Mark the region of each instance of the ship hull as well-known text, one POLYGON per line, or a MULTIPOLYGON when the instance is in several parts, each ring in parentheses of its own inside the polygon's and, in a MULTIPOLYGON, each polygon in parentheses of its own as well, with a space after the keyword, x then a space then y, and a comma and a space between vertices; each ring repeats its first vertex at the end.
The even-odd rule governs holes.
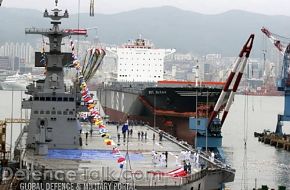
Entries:
POLYGON ((28 83, 14 82, 2 82, 1 85, 2 90, 12 90, 21 91, 25 90, 27 85, 28 85, 28 83))
POLYGON ((192 145, 194 145, 196 133, 189 127, 189 117, 207 117, 212 111, 222 89, 214 88, 178 87, 180 88, 172 87, 147 87, 137 93, 129 90, 121 89, 117 90, 110 88, 99 88, 97 91, 98 100, 100 101, 105 113, 110 116, 110 120, 122 123, 128 120, 134 123, 139 121, 162 130, 174 136, 179 140, 183 140, 192 145))

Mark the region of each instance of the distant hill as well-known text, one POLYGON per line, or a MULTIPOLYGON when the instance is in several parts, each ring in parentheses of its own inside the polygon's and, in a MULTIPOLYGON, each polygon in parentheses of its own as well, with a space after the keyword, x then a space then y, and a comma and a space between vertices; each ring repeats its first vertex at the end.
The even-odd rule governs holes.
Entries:
MULTIPOLYGON (((242 45, 251 33, 257 34, 256 37, 254 53, 260 55, 262 48, 262 35, 259 29, 264 25, 274 32, 286 36, 290 36, 290 17, 284 16, 271 16, 259 14, 236 10, 214 15, 207 15, 183 10, 172 7, 165 6, 165 7, 139 9, 132 11, 109 15, 97 14, 93 17, 89 17, 88 13, 80 15, 80 27, 98 27, 98 35, 103 43, 121 44, 129 40, 138 37, 140 33, 145 38, 152 40, 157 47, 175 48, 180 52, 191 52, 199 54, 212 53, 221 53, 225 55, 233 56, 237 55, 242 45)), ((24 27, 44 27, 49 25, 49 19, 42 19, 42 13, 34 10, 6 8, 0 7, 0 21, 1 25, 0 30, 1 35, 0 42, 11 41, 30 41, 36 38, 31 36, 24 36, 24 27)), ((77 28, 77 15, 71 15, 71 19, 62 21, 67 28, 77 28)), ((91 30, 90 35, 91 40, 95 35, 95 31, 91 30)))

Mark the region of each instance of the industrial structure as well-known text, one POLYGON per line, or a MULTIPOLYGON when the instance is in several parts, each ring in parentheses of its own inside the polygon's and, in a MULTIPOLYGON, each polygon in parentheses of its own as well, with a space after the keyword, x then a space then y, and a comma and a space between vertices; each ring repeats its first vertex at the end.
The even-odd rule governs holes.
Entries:
POLYGON ((269 39, 271 41, 278 51, 278 52, 282 54, 283 58, 282 70, 281 71, 280 76, 277 77, 277 87, 278 91, 280 91, 284 92, 284 113, 282 114, 278 114, 277 123, 275 133, 280 136, 283 135, 282 127, 283 125, 282 121, 290 121, 290 78, 289 74, 290 48, 290 44, 286 45, 282 43, 286 43, 281 40, 285 37, 283 37, 277 34, 275 34, 271 32, 267 29, 263 27, 261 30, 269 39))

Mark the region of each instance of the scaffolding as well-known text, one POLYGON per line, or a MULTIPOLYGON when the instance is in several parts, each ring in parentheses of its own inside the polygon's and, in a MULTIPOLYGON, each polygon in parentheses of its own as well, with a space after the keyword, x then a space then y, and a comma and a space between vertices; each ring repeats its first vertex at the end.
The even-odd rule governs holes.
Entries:
POLYGON ((5 120, 0 120, 0 166, 3 167, 7 166, 9 161, 11 157, 11 153, 10 151, 6 151, 6 130, 7 124, 12 123, 29 123, 29 120, 27 119, 20 119, 12 118, 14 119, 9 118, 5 118, 5 120))

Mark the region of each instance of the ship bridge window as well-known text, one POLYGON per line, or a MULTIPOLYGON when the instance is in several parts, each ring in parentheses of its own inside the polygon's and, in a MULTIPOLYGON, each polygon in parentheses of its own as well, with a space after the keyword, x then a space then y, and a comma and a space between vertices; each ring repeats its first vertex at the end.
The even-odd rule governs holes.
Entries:
POLYGON ((51 113, 52 115, 56 115, 56 111, 54 109, 51 113))
POLYGON ((62 114, 62 111, 57 111, 57 114, 60 115, 62 114))
POLYGON ((69 100, 71 102, 75 101, 74 100, 74 98, 70 97, 69 100))
POLYGON ((68 115, 67 111, 63 111, 63 115, 68 115))
POLYGON ((52 97, 52 101, 56 101, 56 97, 52 97))
POLYGON ((39 101, 39 97, 34 97, 35 102, 36 101, 39 101))
POLYGON ((62 97, 58 97, 57 100, 58 101, 62 101, 62 97))
POLYGON ((45 97, 40 97, 40 101, 45 101, 45 97))
POLYGON ((65 97, 64 96, 63 101, 68 101, 68 99, 69 98, 65 97))
POLYGON ((42 110, 41 109, 40 114, 44 114, 44 111, 42 110))
POLYGON ((47 113, 49 116, 50 112, 51 111, 46 111, 46 115, 47 113))
POLYGON ((51 98, 50 97, 46 97, 46 101, 51 101, 51 98))
POLYGON ((35 109, 34 114, 38 114, 39 113, 37 109, 36 111, 35 109))
POLYGON ((69 111, 69 115, 73 115, 74 114, 73 111, 69 111))

